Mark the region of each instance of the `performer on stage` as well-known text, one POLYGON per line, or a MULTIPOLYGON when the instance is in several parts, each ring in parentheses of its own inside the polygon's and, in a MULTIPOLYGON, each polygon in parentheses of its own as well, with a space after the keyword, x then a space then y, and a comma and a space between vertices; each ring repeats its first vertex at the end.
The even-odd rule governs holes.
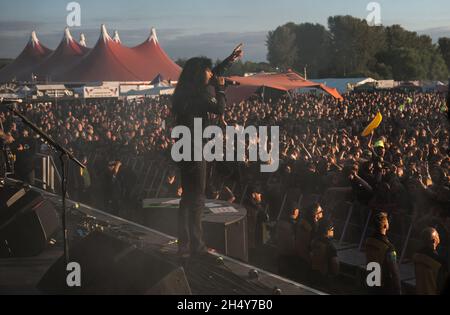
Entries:
MULTIPOLYGON (((225 93, 225 80, 222 76, 225 70, 229 66, 244 55, 240 44, 227 59, 213 69, 211 59, 200 57, 193 58, 187 61, 180 76, 173 98, 172 110, 177 125, 187 126, 194 135, 194 118, 201 118, 203 129, 210 124, 209 114, 211 113, 222 116, 226 104, 225 93), (211 84, 215 89, 215 96, 211 95, 208 88, 211 84)), ((193 161, 193 152, 203 148, 195 148, 193 137, 191 142, 191 160, 179 162, 181 177, 182 194, 179 211, 178 222, 179 255, 184 259, 191 255, 208 253, 204 243, 202 234, 201 217, 204 209, 206 172, 206 162, 202 157, 202 161, 193 161)))

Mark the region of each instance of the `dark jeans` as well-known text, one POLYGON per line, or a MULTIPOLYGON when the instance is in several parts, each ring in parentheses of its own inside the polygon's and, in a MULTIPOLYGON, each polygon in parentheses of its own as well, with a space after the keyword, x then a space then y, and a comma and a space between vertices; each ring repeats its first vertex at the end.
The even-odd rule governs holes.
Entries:
POLYGON ((179 251, 186 254, 189 250, 191 253, 204 252, 206 249, 203 239, 203 232, 201 220, 205 205, 205 193, 206 171, 206 161, 200 162, 182 162, 180 166, 181 178, 181 183, 183 191, 178 214, 178 227, 179 251))

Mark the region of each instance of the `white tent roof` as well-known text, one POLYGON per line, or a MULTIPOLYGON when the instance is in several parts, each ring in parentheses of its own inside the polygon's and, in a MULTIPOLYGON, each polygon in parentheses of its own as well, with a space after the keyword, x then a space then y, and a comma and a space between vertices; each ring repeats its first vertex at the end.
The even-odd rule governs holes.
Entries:
POLYGON ((357 78, 332 78, 314 79, 311 81, 321 83, 332 88, 336 88, 340 93, 344 93, 348 91, 350 86, 354 86, 353 87, 365 84, 368 83, 375 82, 377 81, 373 79, 368 77, 361 77, 357 78))
POLYGON ((116 29, 114 32, 114 35, 113 40, 118 43, 121 43, 121 39, 120 38, 119 33, 116 29))

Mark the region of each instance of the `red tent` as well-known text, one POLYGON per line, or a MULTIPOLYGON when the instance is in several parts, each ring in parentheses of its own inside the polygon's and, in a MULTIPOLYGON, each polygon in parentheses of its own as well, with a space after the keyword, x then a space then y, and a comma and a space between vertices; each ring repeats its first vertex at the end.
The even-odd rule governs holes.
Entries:
POLYGON ((226 79, 239 84, 237 87, 233 87, 227 91, 227 98, 235 102, 242 101, 250 96, 260 87, 267 87, 283 91, 288 91, 303 88, 314 88, 321 89, 337 99, 343 99, 337 90, 315 82, 308 81, 295 72, 289 71, 285 73, 269 74, 261 74, 245 77, 232 76, 226 79))
POLYGON ((121 42, 121 40, 119 34, 117 30, 114 31, 114 35, 113 39, 115 42, 120 44, 121 42))
POLYGON ((39 80, 48 80, 52 81, 53 76, 65 71, 71 67, 79 62, 90 50, 90 49, 76 42, 72 37, 68 28, 66 28, 64 34, 63 38, 56 50, 39 65, 33 71, 39 80))
POLYGON ((106 28, 103 24, 101 27, 101 35, 94 48, 77 64, 61 74, 57 75, 57 80, 64 82, 88 82, 111 81, 144 81, 145 79, 139 76, 133 71, 139 63, 131 49, 123 46, 112 39, 107 32, 106 28))
POLYGON ((79 45, 80 45, 84 47, 87 47, 87 41, 84 33, 82 33, 80 34, 80 38, 79 45))
POLYGON ((31 34, 29 42, 19 56, 11 63, 0 70, 0 82, 4 82, 9 81, 14 79, 18 80, 27 81, 31 81, 32 73, 32 69, 50 55, 52 51, 40 43, 38 39, 35 30, 31 34))
POLYGON ((170 58, 161 47, 156 34, 156 30, 152 28, 150 36, 146 41, 131 49, 137 53, 139 57, 142 61, 142 65, 138 72, 143 76, 154 78, 158 75, 162 75, 167 80, 177 81, 182 69, 173 61, 170 58))
POLYGON ((95 46, 80 62, 63 73, 57 76, 58 80, 64 82, 87 82, 110 81, 150 81, 160 74, 169 80, 177 80, 181 72, 181 68, 174 63, 166 54, 159 45, 154 30, 148 40, 137 47, 131 48, 126 47, 121 44, 117 33, 114 40, 107 33, 106 27, 102 25, 100 38, 95 46))

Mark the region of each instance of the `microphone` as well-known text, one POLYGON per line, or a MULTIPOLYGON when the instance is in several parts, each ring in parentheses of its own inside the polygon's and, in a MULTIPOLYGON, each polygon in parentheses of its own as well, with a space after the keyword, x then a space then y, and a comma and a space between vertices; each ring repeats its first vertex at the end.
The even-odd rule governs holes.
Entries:
POLYGON ((229 86, 236 86, 240 85, 239 83, 233 80, 228 79, 227 77, 219 76, 213 76, 211 79, 211 84, 215 87, 220 87, 218 77, 219 79, 219 77, 224 79, 224 83, 223 87, 226 88, 229 86))

